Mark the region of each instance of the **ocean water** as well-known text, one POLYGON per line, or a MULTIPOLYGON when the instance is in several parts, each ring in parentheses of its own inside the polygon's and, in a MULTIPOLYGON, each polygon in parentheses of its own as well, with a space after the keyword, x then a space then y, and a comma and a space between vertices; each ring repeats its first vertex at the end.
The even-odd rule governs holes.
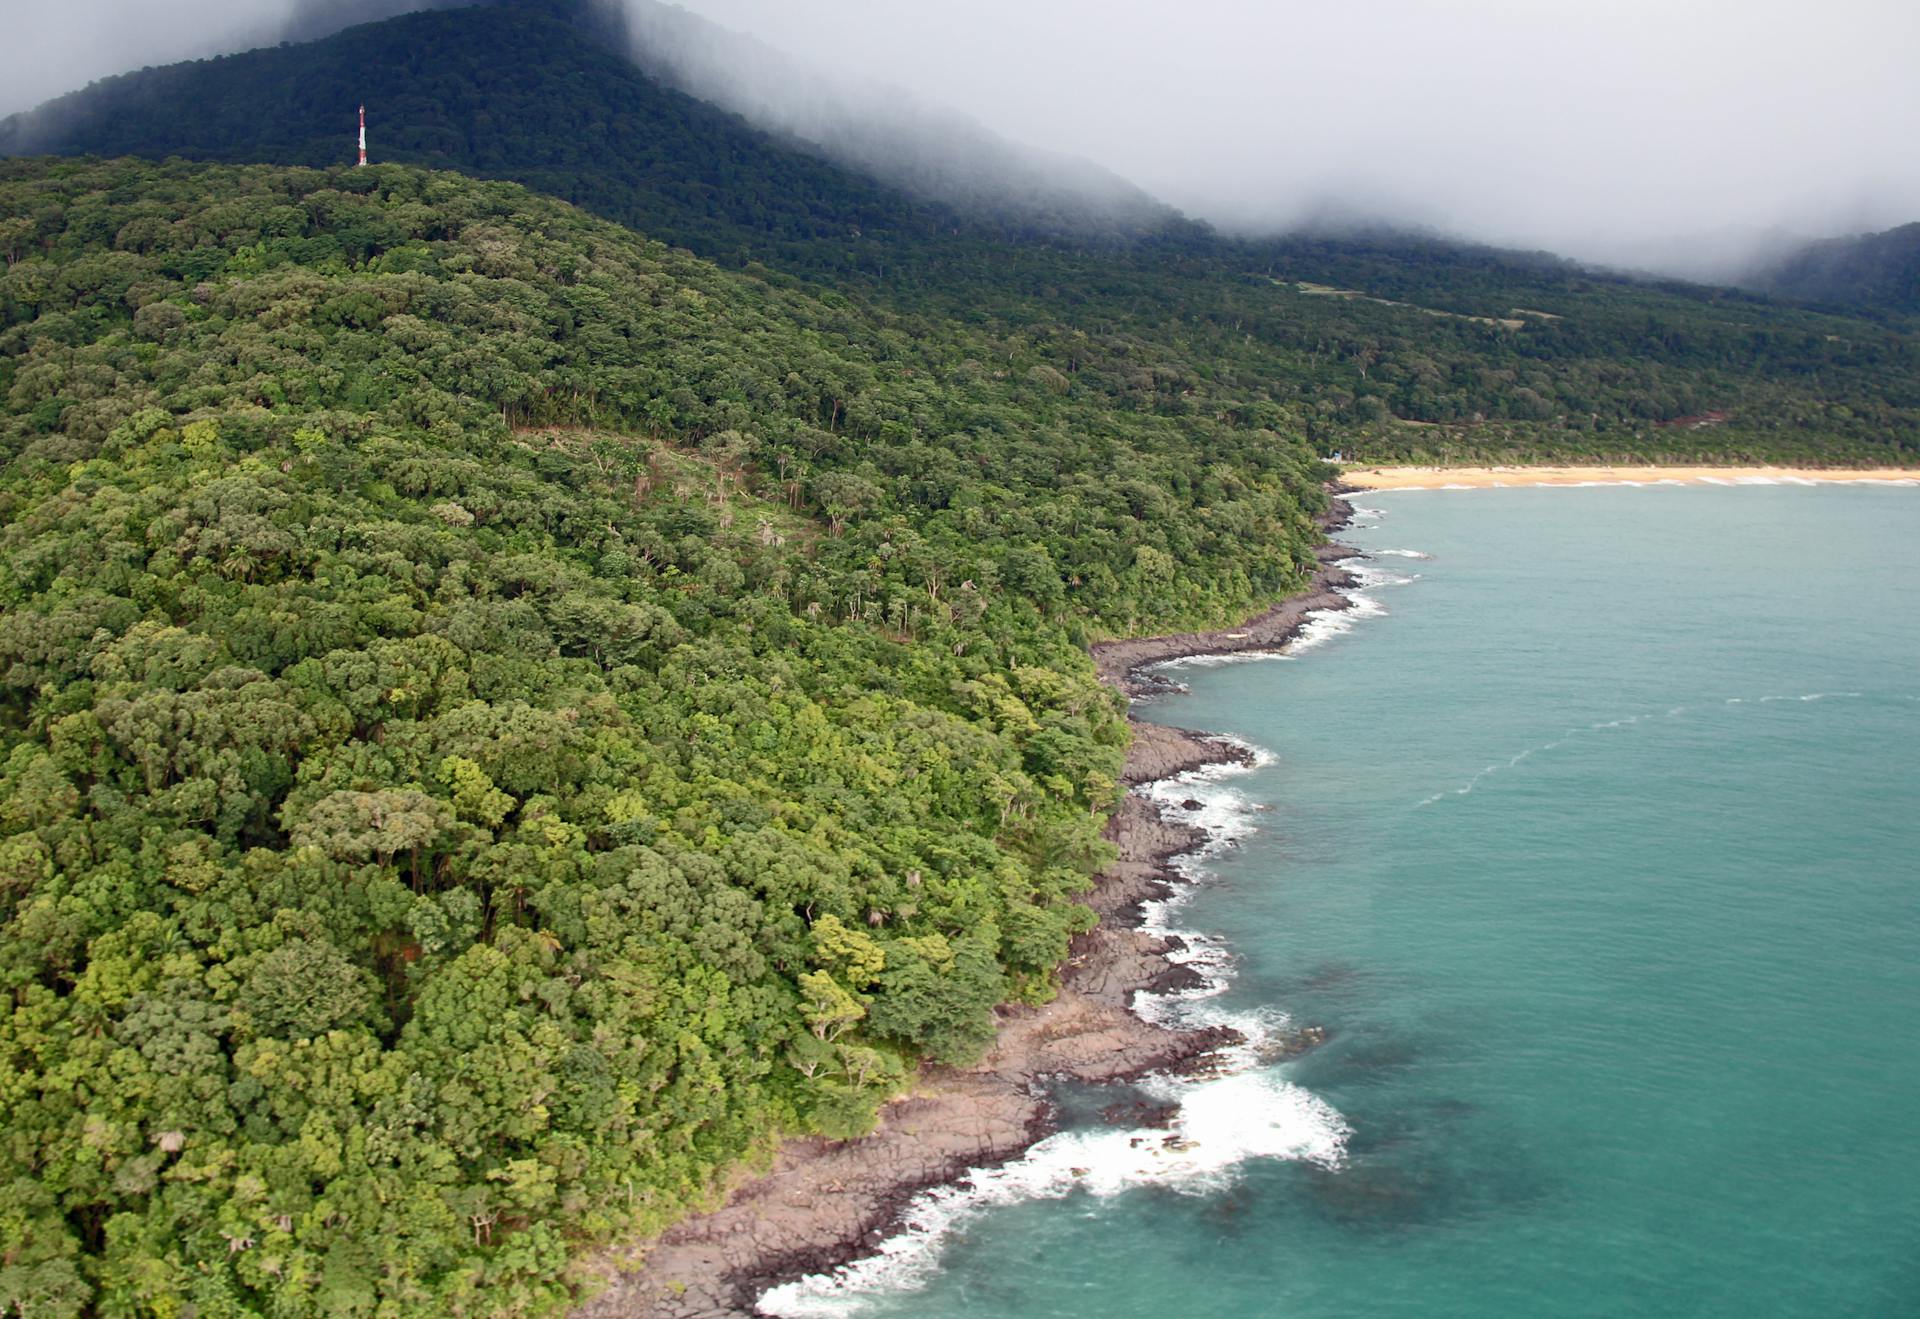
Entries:
POLYGON ((1155 919, 1199 934, 1194 955, 1216 978, 1210 992, 1146 1007, 1168 1017, 1239 1022, 1254 1039, 1226 1076, 1145 1087, 1182 1107, 1174 1133, 1103 1127, 1093 1112, 1111 1093, 1063 1095, 1070 1126, 1021 1161, 916 1206, 917 1228, 864 1268, 782 1289, 764 1302, 777 1313, 1020 1319, 1042 1316, 1920 1316, 1920 489, 1850 486, 1439 491, 1371 494, 1349 540, 1373 553, 1361 604, 1286 658, 1173 668, 1191 690, 1142 708, 1146 717, 1231 733, 1262 749, 1258 767, 1161 788, 1166 800, 1200 798, 1223 843, 1193 863, 1199 883, 1155 919), (1325 1027, 1324 1046, 1278 1063, 1260 1047, 1293 1024, 1325 1027))

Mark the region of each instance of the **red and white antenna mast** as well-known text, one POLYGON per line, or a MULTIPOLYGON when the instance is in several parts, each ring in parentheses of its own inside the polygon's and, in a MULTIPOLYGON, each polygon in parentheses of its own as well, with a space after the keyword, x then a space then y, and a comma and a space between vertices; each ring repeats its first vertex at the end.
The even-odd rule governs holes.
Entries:
POLYGON ((365 114, 364 104, 360 104, 359 111, 358 158, 357 165, 362 168, 367 165, 365 114))

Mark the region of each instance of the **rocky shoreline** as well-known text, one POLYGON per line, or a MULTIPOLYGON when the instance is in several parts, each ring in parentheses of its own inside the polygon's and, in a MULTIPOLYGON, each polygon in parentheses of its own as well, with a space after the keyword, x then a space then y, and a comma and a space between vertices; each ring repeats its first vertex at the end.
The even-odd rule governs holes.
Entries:
MULTIPOLYGON (((701 1319, 754 1314, 754 1302, 767 1288, 867 1256, 899 1226, 905 1206, 921 1191, 961 1180, 968 1171, 1014 1160, 1054 1129, 1048 1084, 1061 1079, 1110 1084, 1206 1064, 1207 1056, 1240 1038, 1225 1027, 1181 1032, 1148 1023, 1130 1010, 1135 994, 1182 988, 1197 981, 1196 973, 1167 956, 1183 947, 1177 936, 1159 937, 1140 929, 1144 904, 1169 894, 1177 880, 1169 862, 1206 842, 1202 831, 1167 818, 1139 792, 1126 793, 1106 830, 1121 853, 1086 900, 1100 921, 1073 942, 1058 997, 1041 1007, 1003 1007, 995 1046, 975 1067, 927 1069, 911 1092, 884 1107, 876 1131, 854 1142, 798 1139, 784 1144, 768 1170, 740 1181, 719 1210, 687 1219, 647 1245, 602 1255, 594 1268, 604 1289, 574 1312, 578 1319, 701 1319)), ((1168 688, 1139 669, 1177 657, 1277 649, 1298 632, 1311 612, 1347 608, 1350 577, 1335 562, 1355 552, 1329 543, 1309 588, 1232 630, 1113 641, 1092 648, 1100 676, 1131 697, 1168 688)), ((1247 752, 1227 740, 1132 719, 1133 738, 1121 780, 1130 789, 1205 766, 1246 760, 1247 752)), ((1110 1120, 1132 1126, 1155 1125, 1124 1100, 1111 1106, 1110 1120)), ((1324 528, 1343 526, 1349 509, 1337 500, 1324 528)))

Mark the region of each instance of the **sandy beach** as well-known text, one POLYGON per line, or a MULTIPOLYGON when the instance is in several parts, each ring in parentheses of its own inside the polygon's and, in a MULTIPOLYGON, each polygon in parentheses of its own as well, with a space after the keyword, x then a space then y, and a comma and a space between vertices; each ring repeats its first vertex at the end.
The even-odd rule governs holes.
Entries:
MULTIPOLYGON (((574 1312, 579 1319, 697 1319, 754 1314, 754 1300, 770 1287, 867 1256, 894 1231, 914 1194, 963 1179, 968 1170, 1010 1162, 1056 1128, 1046 1085, 1061 1078, 1106 1084, 1206 1064, 1209 1054, 1240 1039, 1226 1028, 1180 1032, 1149 1024, 1130 1010, 1135 994, 1194 984, 1194 972, 1169 959, 1181 941, 1141 930, 1142 903, 1167 895, 1178 880, 1168 862, 1207 841, 1201 831, 1164 817, 1146 796, 1129 791, 1106 829, 1121 854, 1085 900, 1100 918, 1096 928, 1074 940, 1058 996, 1045 1006, 1002 1008, 996 1046, 973 1068, 926 1068, 911 1092, 883 1108, 876 1131, 852 1143, 810 1138, 787 1142, 767 1171, 742 1178, 719 1210, 685 1220, 653 1242, 602 1252, 584 1270, 603 1290, 574 1312)), ((1111 641, 1092 648, 1101 678, 1132 697, 1157 687, 1137 672, 1143 666, 1176 657, 1277 649, 1296 634, 1313 611, 1346 608, 1349 576, 1336 562, 1354 551, 1329 543, 1310 587, 1232 630, 1111 641)), ((1243 748, 1202 734, 1134 720, 1122 782, 1131 789, 1201 767, 1245 759, 1243 748)), ((1350 510, 1338 500, 1325 529, 1341 526, 1350 510)), ((1298 1032, 1297 1048, 1310 1047, 1321 1035, 1309 1026, 1298 1032)), ((1138 1126, 1141 1115, 1125 1111, 1112 1120, 1138 1126)))
POLYGON ((1622 484, 1793 485, 1859 482, 1920 482, 1920 469, 1882 468, 1843 468, 1591 465, 1587 466, 1403 466, 1342 468, 1340 480, 1344 486, 1358 490, 1441 489, 1622 484))

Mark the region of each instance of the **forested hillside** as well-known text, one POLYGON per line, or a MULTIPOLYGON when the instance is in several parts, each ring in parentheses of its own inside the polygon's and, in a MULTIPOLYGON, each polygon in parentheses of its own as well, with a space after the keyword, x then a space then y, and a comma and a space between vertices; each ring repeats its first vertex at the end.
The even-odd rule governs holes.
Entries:
POLYGON ((995 1004, 1048 996, 1103 844, 1126 729, 1084 653, 1094 637, 1235 622, 1305 579, 1331 450, 1372 459, 1618 457, 1920 463, 1920 344, 1905 321, 1826 316, 1735 293, 1607 280, 1558 261, 1389 234, 1240 243, 1179 219, 1126 243, 928 205, 648 79, 568 0, 521 0, 369 24, 318 42, 115 78, 0 128, 0 149, 195 159, 0 159, 0 975, 0 1309, 36 1314, 439 1314, 549 1311, 569 1298, 568 1261, 590 1243, 667 1224, 710 1194, 720 1173, 790 1133, 854 1134, 920 1061, 968 1059, 988 1041, 995 1004), (368 101, 378 164, 342 169, 358 101, 368 101))
POLYGON ((1827 240, 1807 245, 1751 275, 1747 283, 1776 295, 1834 306, 1865 308, 1910 315, 1920 314, 1920 222, 1880 232, 1827 240))
POLYGON ((0 152, 122 153, 318 165, 349 159, 355 104, 369 103, 374 156, 518 180, 725 265, 779 270, 918 323, 964 322, 1000 338, 1048 345, 1064 372, 1118 350, 1131 360, 1129 391, 1159 407, 1196 407, 1218 381, 1264 402, 1319 450, 1373 459, 1601 459, 1920 463, 1920 341, 1911 322, 1817 314, 1744 293, 1606 277, 1554 259, 1384 232, 1240 242, 1178 218, 1129 243, 1069 239, 1060 225, 1036 232, 1018 216, 962 215, 917 200, 649 79, 581 0, 516 0, 498 5, 418 14, 351 29, 323 41, 125 75, 0 124, 0 152))
POLYGON ((511 186, 392 166, 331 170, 40 161, 0 163, 0 933, 8 1012, 0 1021, 0 1307, 25 1313, 499 1314, 559 1306, 571 1253, 616 1232, 657 1228, 700 1201, 719 1171, 788 1132, 854 1133, 918 1059, 967 1059, 988 1040, 994 1003, 1045 997, 1097 866, 1125 730, 1081 647, 1094 634, 1229 620, 1297 585, 1310 559, 1323 470, 1260 397, 1223 376, 1170 391, 1125 340, 1052 344, 882 316, 798 282, 727 272, 511 186))

